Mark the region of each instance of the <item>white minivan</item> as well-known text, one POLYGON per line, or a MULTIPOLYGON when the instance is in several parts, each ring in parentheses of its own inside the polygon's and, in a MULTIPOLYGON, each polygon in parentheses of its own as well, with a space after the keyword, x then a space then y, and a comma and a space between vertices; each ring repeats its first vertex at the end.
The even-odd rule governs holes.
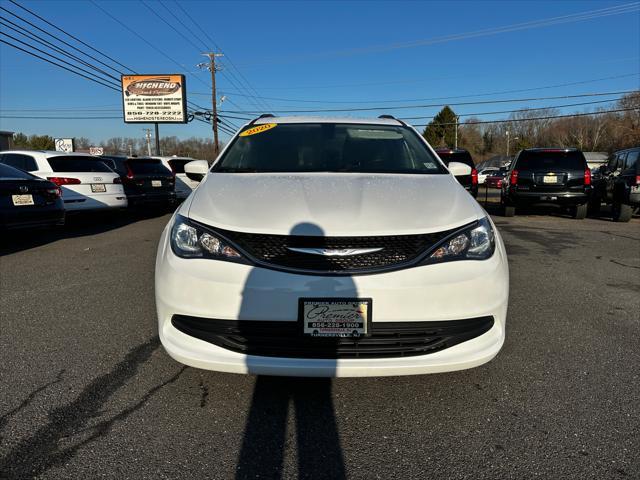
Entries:
POLYGON ((504 244, 490 216, 454 177, 470 174, 471 167, 455 161, 446 166, 417 130, 394 118, 367 119, 263 116, 244 126, 231 140, 210 168, 205 162, 190 162, 185 172, 201 184, 177 210, 161 235, 156 259, 155 288, 159 335, 166 351, 178 361, 194 367, 225 372, 293 376, 377 376, 434 373, 471 368, 492 360, 504 344, 510 276, 504 244))
POLYGON ((97 158, 88 154, 51 151, 8 150, 0 152, 0 162, 30 173, 34 175, 48 180, 61 187, 65 209, 69 212, 74 211, 81 211, 125 208, 128 204, 120 176, 97 158))

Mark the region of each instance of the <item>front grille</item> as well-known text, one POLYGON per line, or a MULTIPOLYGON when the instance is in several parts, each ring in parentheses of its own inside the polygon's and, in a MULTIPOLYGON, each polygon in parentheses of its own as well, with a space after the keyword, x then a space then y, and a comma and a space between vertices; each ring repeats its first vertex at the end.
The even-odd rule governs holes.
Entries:
POLYGON ((381 236, 353 237, 330 237, 256 234, 216 230, 259 262, 284 269, 343 274, 370 272, 405 266, 415 260, 437 243, 455 231, 456 229, 428 234, 381 236), (296 248, 347 249, 374 248, 383 248, 379 251, 363 254, 344 256, 327 256, 290 251, 287 247, 296 248))
POLYGON ((237 321, 210 319, 178 315, 174 315, 171 320, 174 327, 186 334, 229 350, 247 355, 292 358, 323 358, 327 359, 348 358, 390 358, 423 355, 436 352, 479 336, 490 330, 494 323, 493 316, 480 317, 471 319, 427 322, 376 322, 372 324, 370 336, 358 338, 341 338, 307 337, 302 335, 302 325, 298 322, 268 321, 237 321))

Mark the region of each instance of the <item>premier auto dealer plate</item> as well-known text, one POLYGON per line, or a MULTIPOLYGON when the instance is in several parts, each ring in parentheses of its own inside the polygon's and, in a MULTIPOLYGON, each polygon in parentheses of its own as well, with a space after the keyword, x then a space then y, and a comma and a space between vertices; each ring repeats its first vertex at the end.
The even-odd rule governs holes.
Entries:
POLYGON ((29 194, 24 194, 22 195, 12 195, 12 202, 14 206, 34 205, 33 195, 29 194))
POLYGON ((356 298, 300 298, 299 303, 299 320, 302 324, 302 332, 304 336, 325 337, 352 337, 356 338, 366 336, 370 334, 372 307, 372 299, 356 298))

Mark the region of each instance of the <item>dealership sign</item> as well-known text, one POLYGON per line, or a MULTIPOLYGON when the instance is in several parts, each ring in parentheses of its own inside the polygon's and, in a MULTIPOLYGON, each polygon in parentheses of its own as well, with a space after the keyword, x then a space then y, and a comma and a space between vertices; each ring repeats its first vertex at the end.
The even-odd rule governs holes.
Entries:
POLYGON ((180 74, 170 74, 168 75, 125 75, 121 76, 124 122, 129 123, 187 123, 187 117, 185 76, 180 74))
POLYGON ((90 147, 89 149, 89 153, 92 155, 102 155, 104 154, 104 150, 103 147, 90 147))
POLYGON ((74 145, 73 138, 57 138, 54 140, 55 144, 55 150, 58 151, 69 153, 74 151, 74 145))

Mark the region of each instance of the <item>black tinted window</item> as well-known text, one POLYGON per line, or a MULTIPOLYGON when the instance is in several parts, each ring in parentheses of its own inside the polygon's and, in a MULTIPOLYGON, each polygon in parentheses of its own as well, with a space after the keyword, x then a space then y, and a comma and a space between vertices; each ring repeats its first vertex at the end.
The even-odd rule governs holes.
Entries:
POLYGON ((625 163, 626 169, 640 171, 640 161, 639 163, 638 159, 640 156, 640 151, 635 150, 637 151, 632 151, 627 154, 626 162, 625 163))
POLYGON ((128 164, 135 175, 136 174, 160 174, 167 175, 171 172, 164 166, 160 160, 129 160, 128 164))
POLYGON ((54 172, 113 172, 105 163, 100 160, 89 157, 68 155, 65 156, 51 157, 47 159, 51 167, 54 172))
POLYGON ((469 152, 456 152, 438 151, 437 153, 445 164, 447 165, 451 162, 458 162, 463 163, 473 168, 475 167, 472 157, 469 152))
POLYGON ((2 159, 0 161, 5 164, 21 170, 28 171, 37 171, 37 165, 34 158, 28 155, 11 153, 7 153, 2 155, 2 159))
POLYGON ((520 170, 543 170, 554 169, 583 170, 586 168, 586 161, 581 151, 548 150, 542 150, 540 151, 523 151, 518 158, 515 169, 520 170))
MULTIPOLYGON (((286 124, 258 125, 264 130, 244 136, 238 136, 214 170, 232 172, 346 172, 379 173, 444 173, 444 169, 432 155, 416 133, 409 128, 383 125, 354 124, 310 123, 306 124, 286 124)), ((250 132, 258 127, 249 127, 250 132)))
POLYGON ((0 179, 31 179, 36 178, 30 174, 16 168, 0 163, 0 179))
POLYGON ((185 173, 184 167, 186 163, 188 163, 193 160, 173 159, 168 161, 174 173, 178 174, 179 173, 185 173))

